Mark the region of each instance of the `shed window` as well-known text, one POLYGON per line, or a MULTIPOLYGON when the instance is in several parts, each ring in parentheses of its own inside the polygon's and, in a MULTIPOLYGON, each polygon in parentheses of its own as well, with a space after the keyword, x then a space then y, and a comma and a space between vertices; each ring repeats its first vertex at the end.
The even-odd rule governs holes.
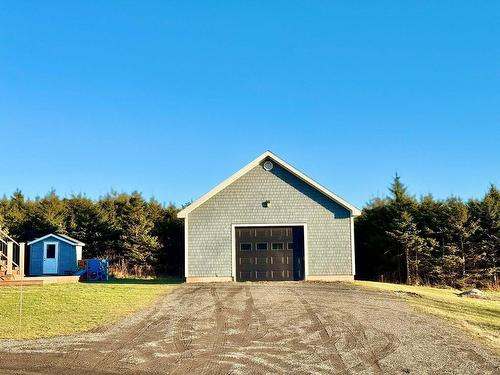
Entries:
POLYGON ((251 251, 252 249, 252 244, 250 243, 240 243, 240 251, 251 251))
POLYGON ((283 250, 284 248, 284 244, 280 242, 278 243, 272 243, 271 247, 273 251, 274 250, 283 250))
POLYGON ((256 249, 259 250, 268 250, 268 243, 264 242, 265 243, 257 243, 256 245, 256 249))
POLYGON ((54 244, 47 244, 46 254, 46 258, 50 258, 51 259, 55 258, 56 245, 54 244))

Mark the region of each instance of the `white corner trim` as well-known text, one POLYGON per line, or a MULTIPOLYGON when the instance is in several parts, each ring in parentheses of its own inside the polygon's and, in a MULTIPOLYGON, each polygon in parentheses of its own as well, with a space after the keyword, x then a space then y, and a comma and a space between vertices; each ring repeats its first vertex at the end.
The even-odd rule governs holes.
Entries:
POLYGON ((185 245, 184 258, 185 256, 184 263, 184 270, 185 278, 187 279, 189 275, 188 268, 188 239, 189 241, 188 232, 188 218, 186 215, 184 222, 184 239, 185 245))
POLYGON ((77 261, 81 260, 82 258, 82 247, 81 245, 77 245, 76 248, 76 255, 77 261))
POLYGON ((350 211, 353 216, 358 216, 362 213, 360 210, 310 178, 274 154, 270 151, 266 151, 257 158, 248 164, 201 197, 182 210, 178 212, 177 217, 180 218, 186 218, 187 214, 195 209, 212 197, 225 188, 259 164, 266 158, 270 158, 276 163, 334 201, 338 203, 350 211))
POLYGON ((231 273, 233 281, 236 281, 236 245, 235 230, 236 226, 232 224, 231 229, 231 236, 232 256, 232 271, 231 273))
POLYGON ((233 281, 236 281, 236 244, 235 231, 236 227, 303 227, 304 237, 304 279, 305 281, 309 273, 308 270, 308 228, 307 223, 273 223, 257 224, 240 223, 236 224, 231 224, 232 252, 232 273, 233 281))
POLYGON ((354 277, 356 273, 355 264, 355 245, 354 226, 354 218, 352 215, 350 218, 350 233, 351 241, 352 261, 352 274, 354 277))

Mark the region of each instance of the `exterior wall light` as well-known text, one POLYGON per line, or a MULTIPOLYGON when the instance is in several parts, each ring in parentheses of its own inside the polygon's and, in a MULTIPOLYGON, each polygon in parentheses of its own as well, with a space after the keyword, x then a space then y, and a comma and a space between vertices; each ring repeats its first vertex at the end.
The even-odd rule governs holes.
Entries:
POLYGON ((266 208, 270 207, 271 203, 271 201, 269 200, 265 200, 267 201, 262 202, 262 207, 266 208))

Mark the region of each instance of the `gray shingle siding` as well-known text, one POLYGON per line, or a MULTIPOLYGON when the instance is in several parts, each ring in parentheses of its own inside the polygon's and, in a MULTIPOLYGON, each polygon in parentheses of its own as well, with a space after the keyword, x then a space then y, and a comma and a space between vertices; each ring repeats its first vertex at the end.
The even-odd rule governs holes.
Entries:
POLYGON ((306 223, 308 242, 308 276, 352 275, 351 223, 349 211, 283 168, 275 164, 271 171, 265 171, 260 164, 212 197, 188 214, 188 277, 232 276, 232 224, 269 224, 306 223), (270 207, 264 208, 261 203, 270 199, 270 207))

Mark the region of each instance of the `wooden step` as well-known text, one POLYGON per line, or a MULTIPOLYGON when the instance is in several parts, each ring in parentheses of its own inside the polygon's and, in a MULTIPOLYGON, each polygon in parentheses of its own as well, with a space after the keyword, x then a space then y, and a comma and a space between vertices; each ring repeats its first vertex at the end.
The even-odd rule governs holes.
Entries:
POLYGON ((0 278, 7 280, 16 279, 20 277, 20 274, 18 270, 13 270, 12 274, 7 274, 7 271, 5 270, 0 270, 0 278))

